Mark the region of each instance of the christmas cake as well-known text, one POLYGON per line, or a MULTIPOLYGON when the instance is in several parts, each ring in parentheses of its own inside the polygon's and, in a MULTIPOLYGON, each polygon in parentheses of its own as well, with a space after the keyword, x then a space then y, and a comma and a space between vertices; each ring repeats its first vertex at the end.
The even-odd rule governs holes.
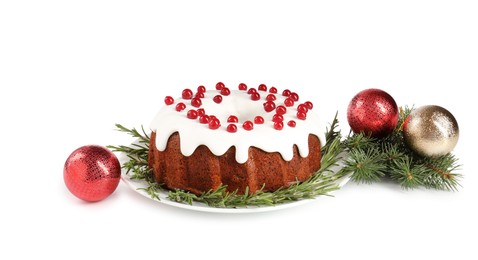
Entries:
POLYGON ((156 115, 151 124, 151 137, 148 163, 153 172, 155 180, 170 189, 181 189, 197 194, 217 189, 221 184, 227 186, 228 192, 237 191, 240 195, 246 192, 253 193, 259 190, 273 191, 307 179, 320 168, 321 147, 325 142, 324 130, 311 102, 302 102, 297 93, 286 90, 280 92, 274 87, 268 88, 264 83, 255 88, 249 88, 241 82, 238 87, 230 88, 219 82, 214 89, 208 90, 203 86, 199 86, 196 91, 184 89, 180 98, 175 99, 168 95, 164 100, 165 104, 156 115))

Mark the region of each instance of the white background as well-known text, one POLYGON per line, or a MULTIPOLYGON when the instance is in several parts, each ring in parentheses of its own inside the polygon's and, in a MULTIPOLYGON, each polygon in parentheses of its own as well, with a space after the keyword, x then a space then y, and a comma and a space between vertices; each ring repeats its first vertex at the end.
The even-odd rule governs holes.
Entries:
POLYGON ((2 182, 0 190, 0 259, 50 258, 83 259, 213 258, 232 259, 435 259, 476 259, 477 206, 476 138, 476 99, 470 90, 478 86, 478 5, 472 1, 289 1, 239 1, 233 4, 222 1, 176 1, 172 4, 159 1, 7 1, 0 2, 0 87, 2 182), (371 87, 384 89, 392 95, 399 105, 440 105, 451 111, 459 121, 461 137, 455 152, 463 165, 461 172, 464 176, 459 193, 424 190, 406 191, 390 183, 368 185, 349 183, 331 197, 323 197, 302 206, 269 213, 230 215, 195 212, 166 206, 141 197, 122 183, 111 197, 97 203, 84 203, 69 193, 63 182, 63 164, 72 150, 87 144, 128 144, 132 139, 113 130, 115 122, 131 127, 147 126, 167 95, 177 96, 184 87, 195 88, 201 84, 212 87, 218 80, 235 87, 241 81, 253 86, 262 83, 295 90, 314 103, 323 120, 328 123, 339 110, 343 134, 349 130, 345 117, 348 102, 359 91, 371 87))

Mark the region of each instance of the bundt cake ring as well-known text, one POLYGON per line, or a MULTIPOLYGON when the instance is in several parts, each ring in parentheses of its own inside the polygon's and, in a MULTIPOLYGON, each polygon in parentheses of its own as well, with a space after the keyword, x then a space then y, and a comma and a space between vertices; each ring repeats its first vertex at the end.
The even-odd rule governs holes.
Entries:
POLYGON ((273 191, 307 179, 320 168, 321 154, 321 147, 325 142, 324 129, 319 117, 313 110, 313 105, 310 101, 303 102, 297 93, 286 90, 280 92, 274 87, 268 88, 264 83, 254 88, 242 83, 232 89, 219 81, 214 89, 206 90, 205 86, 199 86, 196 91, 184 89, 180 98, 164 97, 165 104, 157 114, 150 125, 151 135, 148 159, 148 165, 152 169, 155 180, 170 189, 181 189, 197 194, 217 189, 221 184, 227 186, 227 191, 243 194, 247 189, 250 194, 260 190, 273 191))

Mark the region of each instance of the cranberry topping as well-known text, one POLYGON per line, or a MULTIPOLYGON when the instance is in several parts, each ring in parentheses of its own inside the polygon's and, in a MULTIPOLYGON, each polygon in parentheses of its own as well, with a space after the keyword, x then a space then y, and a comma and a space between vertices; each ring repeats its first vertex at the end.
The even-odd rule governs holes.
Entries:
POLYGON ((217 95, 213 97, 213 101, 216 103, 218 103, 218 104, 222 102, 222 98, 223 99, 221 95, 217 95))
POLYGON ((202 93, 206 92, 206 88, 202 85, 197 88, 198 93, 202 93))
POLYGON ((257 93, 257 90, 255 88, 251 88, 246 92, 249 94, 257 93))
POLYGON ((233 115, 232 115, 228 117, 227 122, 230 123, 238 123, 238 117, 233 115))
POLYGON ((267 101, 269 102, 265 102, 264 105, 264 109, 266 112, 270 112, 274 110, 276 107, 275 103, 271 101, 267 101))
POLYGON ((284 102, 284 103, 287 107, 291 107, 293 106, 295 102, 290 98, 286 98, 284 102))
POLYGON ((231 133, 233 133, 237 132, 237 126, 234 124, 229 124, 227 127, 227 131, 231 133))
POLYGON ((176 111, 179 111, 177 112, 183 111, 186 107, 187 106, 183 103, 181 102, 177 104, 176 107, 176 111))
POLYGON ((308 111, 308 109, 306 105, 304 104, 300 104, 299 106, 298 104, 297 111, 305 113, 309 112, 308 111))
POLYGON ((270 94, 266 96, 266 100, 269 101, 275 101, 276 100, 276 96, 274 94, 270 94))
POLYGON ((214 130, 219 128, 221 125, 219 119, 218 119, 214 117, 215 118, 210 118, 209 124, 209 128, 214 130))
POLYGON ((263 124, 264 122, 264 118, 261 116, 256 116, 254 119, 254 123, 257 124, 263 124))
POLYGON ((182 98, 185 99, 191 99, 193 97, 193 93, 192 90, 188 89, 184 89, 182 92, 182 98))
POLYGON ((284 126, 284 123, 281 121, 277 121, 279 122, 274 122, 274 129, 278 130, 282 130, 284 126))
POLYGON ((220 93, 225 96, 231 95, 229 94, 231 93, 229 89, 230 88, 223 87, 225 88, 222 88, 220 93))
POLYGON ((302 112, 298 111, 300 112, 297 112, 297 118, 302 119, 300 120, 305 120, 306 118, 306 113, 302 112))
POLYGON ((250 121, 245 121, 243 124, 243 128, 248 131, 252 130, 253 128, 253 123, 250 121))
POLYGON ((286 107, 284 106, 278 106, 276 109, 276 113, 280 115, 284 115, 287 111, 286 107))
POLYGON ((260 98, 260 94, 256 92, 257 93, 252 93, 251 95, 251 99, 255 101, 259 100, 260 98))
POLYGON ((208 124, 210 120, 210 117, 207 115, 202 115, 201 117, 200 115, 199 122, 202 124, 208 124))
POLYGON ((294 92, 290 94, 290 98, 294 101, 298 101, 299 99, 299 95, 296 93, 294 92))
POLYGON ((165 104, 168 105, 172 105, 174 102, 174 98, 173 98, 170 96, 166 96, 164 100, 165 104))
POLYGON ((187 117, 190 119, 197 119, 198 117, 198 112, 195 110, 192 109, 187 112, 187 117))
POLYGON ((243 91, 247 90, 247 85, 244 83, 240 83, 238 87, 240 89, 238 90, 243 90, 243 91))
POLYGON ((265 84, 261 84, 258 86, 258 90, 261 91, 267 91, 267 86, 265 84))
POLYGON ((273 122, 280 122, 284 120, 283 116, 278 114, 275 114, 272 119, 273 122))
POLYGON ((191 105, 195 107, 200 107, 202 104, 202 102, 200 98, 193 98, 191 101, 191 105))
POLYGON ((305 102, 304 105, 306 105, 309 110, 312 110, 313 108, 313 103, 309 101, 305 102))
POLYGON ((220 82, 219 81, 216 85, 216 89, 219 90, 220 90, 225 87, 224 83, 220 82))

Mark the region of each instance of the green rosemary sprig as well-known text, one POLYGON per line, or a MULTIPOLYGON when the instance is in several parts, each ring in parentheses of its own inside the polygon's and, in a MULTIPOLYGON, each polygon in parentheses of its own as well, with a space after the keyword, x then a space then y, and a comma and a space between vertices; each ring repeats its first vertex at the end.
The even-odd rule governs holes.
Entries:
POLYGON ((404 120, 411 113, 412 108, 406 107, 400 110, 398 123, 391 135, 382 139, 376 139, 362 134, 350 134, 344 139, 343 143, 350 156, 345 162, 345 166, 349 171, 353 172, 351 179, 357 182, 363 182, 367 183, 379 181, 384 178, 388 178, 400 184, 403 188, 408 189, 421 187, 430 188, 441 190, 457 190, 460 185, 459 182, 462 176, 456 172, 459 168, 458 161, 454 155, 450 154, 436 158, 427 158, 419 156, 407 147, 403 139, 402 129, 404 120))
POLYGON ((142 126, 141 133, 134 128, 130 129, 125 127, 120 124, 115 124, 118 131, 127 133, 128 134, 135 138, 137 143, 134 143, 129 146, 120 145, 118 146, 106 146, 114 152, 118 152, 121 153, 129 158, 129 160, 122 164, 122 168, 126 169, 126 174, 132 173, 130 179, 137 179, 146 180, 147 182, 152 184, 155 183, 153 178, 151 169, 148 166, 148 157, 150 137, 146 133, 142 126))
POLYGON ((130 159, 121 166, 126 170, 127 174, 131 174, 130 178, 141 179, 147 182, 148 187, 141 189, 145 191, 154 199, 159 200, 159 192, 168 192, 168 199, 175 202, 191 204, 194 202, 200 202, 212 207, 231 208, 253 206, 270 206, 305 199, 310 199, 322 195, 330 195, 331 192, 340 188, 336 182, 350 172, 345 170, 341 170, 334 174, 332 168, 338 166, 337 162, 341 159, 344 148, 340 141, 341 135, 337 129, 338 125, 337 114, 326 134, 327 140, 322 156, 322 168, 310 178, 303 182, 298 182, 288 187, 277 190, 273 192, 266 192, 262 190, 255 193, 251 193, 246 190, 245 194, 237 194, 237 192, 227 192, 226 186, 222 185, 217 189, 206 192, 200 195, 181 190, 166 190, 154 181, 152 173, 147 164, 149 148, 149 137, 142 128, 142 134, 134 128, 129 129, 119 124, 116 125, 118 131, 124 132, 138 139, 138 144, 134 144, 130 146, 107 146, 115 152, 123 153, 130 159))

